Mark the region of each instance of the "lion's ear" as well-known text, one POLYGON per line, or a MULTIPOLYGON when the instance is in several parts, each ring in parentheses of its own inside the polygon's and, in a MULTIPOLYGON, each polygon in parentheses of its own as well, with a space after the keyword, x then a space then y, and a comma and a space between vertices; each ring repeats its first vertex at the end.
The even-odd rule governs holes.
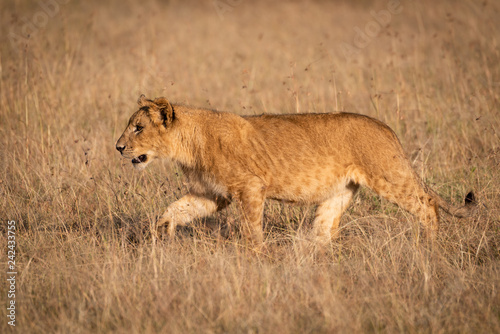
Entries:
POLYGON ((171 123, 174 119, 174 111, 173 107, 169 101, 166 98, 162 97, 158 97, 160 98, 156 98, 153 102, 158 108, 159 109, 162 116, 163 121, 166 126, 171 123))
POLYGON ((157 105, 159 106, 166 105, 169 103, 167 99, 164 97, 157 97, 159 98, 155 98, 153 102, 157 105))
POLYGON ((152 101, 147 99, 143 93, 139 98, 137 102, 140 107, 144 107, 151 106, 152 102, 152 101))

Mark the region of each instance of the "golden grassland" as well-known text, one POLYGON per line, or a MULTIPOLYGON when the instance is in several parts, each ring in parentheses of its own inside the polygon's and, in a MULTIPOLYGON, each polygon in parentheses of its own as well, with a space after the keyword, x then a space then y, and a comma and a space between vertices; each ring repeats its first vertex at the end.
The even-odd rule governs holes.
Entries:
MULTIPOLYGON (((36 1, 3 1, 0 10, 0 214, 2 235, 7 235, 7 220, 16 220, 16 330, 20 333, 81 333, 114 332, 214 333, 457 332, 500 332, 500 173, 500 103, 500 3, 496 1, 401 1, 391 16, 380 16, 382 28, 372 15, 393 6, 395 1, 304 1, 284 2, 244 1, 176 1, 66 1, 45 8, 36 1), (150 228, 167 205, 187 192, 180 171, 168 163, 157 162, 141 173, 134 172, 129 161, 123 161, 113 147, 135 106, 140 92, 152 97, 165 96, 173 101, 245 114, 350 111, 377 117, 394 128, 420 176, 443 197, 458 205, 468 190, 474 190, 481 204, 472 219, 443 218, 437 243, 429 245, 419 237, 419 225, 412 216, 364 189, 343 218, 341 236, 324 255, 313 254, 302 241, 310 227, 313 208, 267 203, 264 221, 268 248, 265 254, 248 252, 228 226, 237 225, 237 211, 234 207, 180 230, 176 241, 151 238, 150 228)), ((7 280, 1 279, 0 333, 12 330, 7 323, 7 280)), ((2 271, 7 272, 7 238, 1 237, 2 271)))

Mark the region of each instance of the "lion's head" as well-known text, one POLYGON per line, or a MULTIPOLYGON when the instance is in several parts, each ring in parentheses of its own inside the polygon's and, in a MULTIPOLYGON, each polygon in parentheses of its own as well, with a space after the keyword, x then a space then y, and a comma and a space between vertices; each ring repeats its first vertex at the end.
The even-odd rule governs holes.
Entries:
POLYGON ((138 101, 140 108, 130 118, 128 125, 116 144, 116 148, 125 158, 130 159, 133 165, 136 169, 143 170, 151 161, 160 156, 162 143, 160 139, 172 123, 174 119, 174 111, 172 106, 166 99, 162 97, 151 100, 146 99, 144 95, 141 95, 138 101))

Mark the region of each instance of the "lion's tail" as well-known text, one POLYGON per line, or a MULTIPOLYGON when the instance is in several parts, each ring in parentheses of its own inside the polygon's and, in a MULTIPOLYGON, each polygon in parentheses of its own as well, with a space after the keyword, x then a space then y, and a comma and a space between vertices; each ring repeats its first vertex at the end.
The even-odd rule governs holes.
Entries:
POLYGON ((474 211, 477 205, 476 199, 473 191, 470 191, 465 197, 463 206, 457 207, 453 206, 450 204, 431 189, 429 187, 427 190, 437 203, 445 212, 451 215, 459 218, 463 218, 470 217, 474 211))

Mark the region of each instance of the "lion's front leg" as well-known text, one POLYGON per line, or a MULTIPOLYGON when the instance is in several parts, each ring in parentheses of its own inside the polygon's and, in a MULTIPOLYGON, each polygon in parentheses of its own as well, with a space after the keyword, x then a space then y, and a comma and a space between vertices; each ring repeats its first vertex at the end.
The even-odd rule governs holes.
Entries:
POLYGON ((226 207, 229 203, 228 199, 216 197, 212 198, 208 196, 201 196, 190 194, 188 194, 170 205, 158 221, 156 227, 160 227, 168 222, 168 233, 169 237, 174 237, 176 226, 182 226, 187 224, 197 218, 208 216, 226 207))
POLYGON ((242 228, 247 239, 256 246, 262 245, 264 239, 263 232, 263 214, 265 199, 265 192, 266 188, 262 181, 258 178, 251 178, 246 181, 246 185, 238 191, 238 195, 237 197, 240 203, 243 215, 242 228))

